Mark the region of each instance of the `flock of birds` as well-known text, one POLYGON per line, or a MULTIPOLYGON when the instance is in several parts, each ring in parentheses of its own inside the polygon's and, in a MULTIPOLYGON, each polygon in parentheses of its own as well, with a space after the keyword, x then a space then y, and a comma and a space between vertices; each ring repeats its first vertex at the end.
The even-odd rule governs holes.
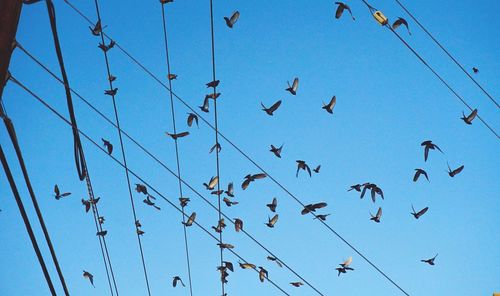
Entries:
MULTIPOLYGON (((213 176, 207 183, 203 183, 204 188, 214 195, 220 195, 225 194, 223 201, 227 207, 236 206, 234 185, 231 181, 227 186, 227 190, 216 190, 219 180, 218 176, 213 176)), ((384 198, 383 190, 375 183, 368 182, 353 185, 347 190, 360 192, 360 199, 364 197, 369 190, 372 201, 376 203, 376 197, 384 198)), ((328 206, 325 201, 306 205, 301 211, 302 216, 312 212, 315 219, 325 221, 330 214, 321 214, 315 212, 328 206)), ((136 192, 145 195, 143 203, 157 210, 162 210, 155 202, 156 198, 149 193, 147 187, 142 184, 136 184, 136 192)), ((276 212, 278 205, 278 198, 274 198, 266 206, 273 215, 264 224, 270 228, 274 228, 280 215, 276 212)), ((240 189, 245 190, 253 183, 268 176, 263 173, 247 174, 243 179, 240 189)), ((321 165, 317 165, 312 171, 305 160, 296 160, 297 165, 296 178, 301 170, 306 171, 311 178, 313 173, 320 173, 321 165)), ((234 272, 234 265, 228 261, 223 261, 223 265, 217 267, 223 282, 227 284, 228 271, 234 272)), ((210 100, 215 100, 222 94, 214 92, 206 95, 200 108, 201 112, 210 113, 210 100)), ((421 143, 424 150, 424 160, 426 163, 430 150, 436 150, 443 153, 441 149, 429 139, 421 143)), ((338 19, 342 17, 344 11, 348 11, 354 21, 355 19, 350 8, 346 3, 336 2, 337 8, 334 18, 338 19)), ((350 266, 352 262, 352 256, 335 268, 339 275, 355 270, 350 266)), ((262 110, 269 116, 273 116, 282 104, 281 99, 267 108, 261 101, 262 110)), ((224 17, 227 27, 233 28, 238 20, 241 13, 236 11, 229 17, 224 17)), ((295 96, 299 86, 299 77, 295 77, 291 85, 288 81, 286 91, 295 96)), ((429 182, 429 174, 423 168, 416 168, 413 178, 415 183, 423 176, 429 182)), ((322 109, 332 115, 336 102, 336 96, 333 96, 327 104, 323 102, 322 109)), ((391 25, 394 30, 403 25, 411 35, 408 23, 404 18, 399 18, 391 25)), ((462 120, 469 126, 477 115, 477 108, 468 115, 462 114, 462 120)), ((188 113, 187 122, 188 127, 192 127, 194 122, 198 126, 199 118, 195 113, 188 113)), ((99 198, 81 201, 87 213, 94 204, 99 203, 99 198)), ((221 233, 227 226, 224 219, 220 219, 216 225, 211 228, 217 233, 221 233)), ((370 220, 380 224, 383 210, 380 206, 375 215, 370 213, 370 220)), ((54 185, 54 195, 56 200, 69 196, 70 192, 61 193, 59 186, 54 185)), ((417 212, 412 205, 412 214, 415 219, 419 219, 428 211, 429 207, 425 207, 417 212)), ((234 218, 235 231, 240 233, 244 228, 244 221, 240 218, 234 218)), ((259 280, 263 283, 268 276, 268 272, 264 267, 258 266, 259 280)), ((189 132, 185 131, 178 133, 165 133, 174 140, 188 136, 189 132)), ((281 159, 283 144, 279 147, 272 145, 270 150, 276 157, 281 159)), ((196 212, 192 212, 186 222, 181 222, 188 228, 196 222, 196 212)), ((102 26, 99 20, 94 27, 89 27, 93 35, 98 36, 102 30, 102 26)), ((464 169, 464 165, 452 170, 448 164, 448 173, 450 177, 454 177, 464 169)), ((113 154, 113 144, 102 137, 103 144, 109 154, 113 154)), ((256 269, 257 265, 246 262, 239 262, 239 266, 243 269, 256 269)), ((114 47, 116 42, 112 41, 108 44, 98 44, 100 49, 107 51, 114 47)), ((172 286, 185 285, 180 276, 176 275, 172 281, 172 286)), ((82 275, 94 286, 93 274, 84 270, 82 275)), ((191 199, 184 197, 179 198, 180 206, 184 209, 191 199)), ((207 88, 215 88, 220 84, 218 79, 205 84, 207 88)), ((235 247, 228 243, 219 242, 217 245, 222 249, 231 249, 235 247)), ((420 261, 434 266, 437 255, 429 259, 423 259, 420 261)), ((141 235, 145 233, 139 220, 136 223, 137 234, 141 235)), ((278 258, 268 256, 267 260, 274 262, 281 268, 282 264, 278 258)), ((116 95, 118 88, 105 90, 105 95, 116 95)), ((210 154, 216 149, 221 151, 221 144, 217 143, 209 150, 210 154)), ((298 287, 305 284, 301 282, 290 282, 291 286, 298 287)), ((105 223, 105 217, 101 216, 97 218, 100 225, 105 223)), ((167 78, 171 80, 177 79, 177 74, 169 74, 167 78)), ((105 236, 108 232, 105 230, 95 233, 99 236, 105 236)), ((174 0, 159 0, 164 4, 174 0)), ((110 75, 109 80, 113 81, 117 78, 110 75)), ((473 68, 474 74, 479 72, 478 68, 473 68)))

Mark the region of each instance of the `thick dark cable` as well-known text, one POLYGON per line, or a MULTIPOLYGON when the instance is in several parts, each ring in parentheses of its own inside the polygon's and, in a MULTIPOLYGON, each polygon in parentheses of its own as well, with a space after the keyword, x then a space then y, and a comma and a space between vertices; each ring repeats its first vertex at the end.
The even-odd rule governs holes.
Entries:
MULTIPOLYGON (((128 170, 130 174, 136 178, 142 183, 152 190, 166 202, 172 207, 176 209, 178 212, 182 213, 182 210, 176 205, 162 194, 136 173, 127 167, 115 157, 107 153, 107 151, 85 133, 78 128, 78 132, 101 151, 107 155, 120 166, 128 170)), ((37 100, 48 109, 67 124, 71 126, 71 122, 62 115, 47 103, 39 96, 32 91, 26 86, 22 83, 13 77, 10 77, 12 81, 19 86, 37 100)), ((202 230, 219 243, 223 243, 207 229, 196 221, 192 224, 195 224, 202 230)), ((273 281, 266 277, 268 281, 285 295, 290 295, 273 281)), ((248 262, 236 252, 232 249, 228 249, 230 252, 243 262, 248 262)), ((184 214, 185 218, 189 218, 187 214, 184 214)), ((258 270, 254 267, 254 271, 258 272, 258 270)))
POLYGON ((473 81, 476 86, 480 88, 485 95, 495 104, 498 109, 500 106, 494 98, 486 91, 484 87, 481 86, 477 80, 470 75, 470 74, 456 58, 437 40, 420 22, 399 0, 395 0, 398 5, 409 15, 426 34, 437 44, 456 65, 473 81))
POLYGON ((14 196, 30 239, 41 267, 46 281, 53 296, 57 295, 45 263, 32 228, 28 217, 21 199, 16 185, 11 172, 2 148, 0 143, 0 158, 7 178, 14 196))
MULTIPOLYGON (((165 4, 163 3, 161 4, 162 16, 162 20, 164 40, 166 57, 167 70, 168 74, 169 92, 173 131, 174 134, 177 134, 176 123, 175 110, 172 91, 172 79, 170 79, 171 72, 169 52, 168 45, 168 38, 166 21, 165 10, 165 4)), ((193 295, 191 271, 188 240, 186 227, 185 222, 185 210, 182 206, 182 212, 183 230, 185 247, 186 259, 188 274, 188 279, 190 294, 191 296, 193 295)), ((181 172, 179 155, 178 140, 176 137, 174 140, 177 170, 177 174, 179 177, 178 181, 179 189, 179 198, 183 197, 182 183, 180 177, 181 179, 181 172)))
POLYGON ((18 160, 28 190, 38 219, 40 224, 54 264, 65 295, 69 296, 69 292, 61 269, 49 234, 44 220, 40 209, 38 203, 36 196, 32 187, 25 163, 22 154, 16 134, 14 126, 10 118, 6 114, 3 110, 3 102, 0 113, 3 119, 5 126, 8 132, 18 160))
MULTIPOLYGON (((217 87, 214 83, 213 90, 214 114, 215 136, 216 167, 216 175, 218 179, 217 185, 218 207, 218 217, 220 222, 222 218, 221 211, 221 196, 220 185, 221 181, 220 176, 220 172, 219 153, 220 147, 218 139, 218 123, 217 100, 217 93, 216 89, 217 87)), ((209 0, 210 4, 210 18, 211 40, 211 47, 212 69, 212 81, 216 81, 216 74, 215 51, 214 24, 213 0, 209 0)), ((222 295, 225 295, 225 284, 223 280, 221 283, 222 295)), ((223 250, 221 247, 220 252, 220 256, 221 266, 223 266, 223 250)), ((219 238, 222 242, 222 231, 219 231, 219 238)))
MULTIPOLYGON (((129 135, 126 131, 122 130, 121 131, 124 135, 150 157, 171 174, 178 179, 187 187, 208 204, 216 211, 218 211, 218 207, 214 205, 206 198, 188 183, 177 175, 163 162, 154 155, 135 139, 129 135)), ((285 263, 284 261, 263 245, 249 233, 242 228, 242 232, 258 245, 272 256, 279 259, 280 262, 289 270, 320 295, 324 295, 294 270, 285 263)), ((77 92, 75 90, 71 89, 74 95, 81 99, 85 104, 110 124, 116 128, 116 124, 77 92)), ((36 63, 49 73, 50 75, 61 83, 64 82, 52 72, 43 64, 19 44, 18 45, 19 49, 21 50, 36 63)), ((234 224, 234 220, 222 212, 223 217, 234 224)))
MULTIPOLYGON (((149 296, 151 296, 151 292, 145 260, 141 237, 136 221, 138 221, 136 212, 135 207, 135 203, 133 198, 131 184, 129 174, 127 169, 125 172, 128 188, 129 196, 131 204, 133 215, 135 229, 135 233, 137 237, 139 247, 143 270, 144 275, 148 293, 149 296)), ((127 161, 121 132, 119 119, 118 110, 115 98, 115 94, 111 94, 112 99, 115 117, 119 138, 122 158, 124 164, 127 168, 127 161)), ((109 78, 113 75, 111 75, 109 60, 106 50, 103 50, 105 61, 108 79, 110 90, 113 90, 113 80, 109 78)), ((94 0, 98 21, 98 22, 102 23, 102 19, 101 19, 98 1, 94 0)), ((103 32, 103 28, 100 33, 102 45, 106 46, 103 32)))

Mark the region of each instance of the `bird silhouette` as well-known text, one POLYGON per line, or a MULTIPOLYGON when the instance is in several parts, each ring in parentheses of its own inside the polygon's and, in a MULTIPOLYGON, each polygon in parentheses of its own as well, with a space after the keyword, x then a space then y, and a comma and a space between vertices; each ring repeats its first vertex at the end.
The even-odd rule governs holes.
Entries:
POLYGON ((411 35, 411 31, 410 33, 408 22, 403 18, 399 17, 398 18, 392 25, 392 29, 394 30, 398 29, 401 25, 405 26, 409 34, 410 35, 411 35))
POLYGON ((413 178, 413 182, 415 182, 419 179, 420 175, 423 175, 427 180, 428 181, 429 181, 428 174, 422 169, 419 168, 415 169, 415 174, 413 178))
POLYGON ((355 270, 352 268, 348 266, 352 263, 352 257, 349 257, 347 260, 340 264, 339 264, 341 267, 334 268, 338 271, 338 275, 339 277, 341 273, 347 273, 348 270, 355 270))
POLYGON ((214 88, 218 86, 220 82, 219 80, 215 80, 213 81, 212 81, 208 83, 206 83, 207 88, 214 88))
POLYGON ((216 99, 222 94, 220 93, 209 93, 211 94, 207 94, 205 97, 205 99, 211 99, 215 100, 216 99))
POLYGON ((199 106, 199 107, 203 112, 208 113, 209 111, 209 98, 205 98, 202 106, 199 106))
POLYGON ((272 212, 276 212, 276 210, 278 203, 277 198, 274 197, 271 203, 266 205, 272 212))
POLYGON ((220 153, 221 149, 221 147, 220 143, 217 143, 213 145, 209 151, 209 153, 211 153, 216 149, 217 149, 217 153, 220 153))
POLYGON ((255 266, 254 264, 245 262, 246 263, 239 262, 240 267, 243 269, 254 269, 256 268, 256 264, 255 266))
POLYGON ((93 280, 93 276, 90 272, 83 270, 83 277, 89 280, 92 286, 95 287, 94 284, 93 280))
POLYGON ((103 29, 101 24, 101 20, 98 20, 96 24, 92 27, 89 26, 89 28, 91 32, 94 36, 99 36, 102 31, 102 29, 103 29))
POLYGON ((291 92, 290 93, 295 96, 298 88, 299 80, 296 76, 296 78, 294 78, 292 85, 287 81, 288 86, 289 87, 284 90, 291 92))
POLYGON ((179 75, 171 73, 167 75, 167 79, 171 81, 172 80, 176 80, 178 76, 179 75))
POLYGON ((348 191, 357 190, 355 191, 361 192, 361 188, 364 186, 361 184, 356 184, 349 187, 351 188, 346 191, 348 191))
POLYGON ((434 265, 436 264, 434 262, 435 260, 438 255, 437 253, 433 258, 428 259, 424 259, 420 261, 423 262, 433 266, 434 265))
POLYGON ((88 200, 81 199, 83 200, 81 200, 82 203, 85 207, 86 214, 90 209, 91 207, 91 202, 88 200))
POLYGON ((268 278, 268 271, 262 267, 259 266, 259 280, 262 282, 264 282, 265 278, 268 278))
POLYGON ((226 24, 229 28, 233 28, 234 24, 236 23, 240 16, 240 15, 239 11, 235 11, 232 15, 231 17, 224 17, 226 24))
POLYGON ((231 181, 228 185, 228 189, 225 191, 223 192, 226 193, 228 197, 234 197, 234 186, 232 182, 231 181))
POLYGON ((479 72, 478 68, 474 67, 472 69, 475 74, 479 73, 479 72))
POLYGON ((58 200, 64 197, 66 197, 72 194, 69 192, 67 192, 61 193, 59 188, 57 184, 54 187, 54 189, 55 199, 58 200))
POLYGON ((151 206, 157 209, 157 210, 161 210, 161 208, 155 205, 155 203, 150 199, 153 198, 154 200, 154 197, 148 194, 146 198, 142 201, 147 205, 151 206))
POLYGON ((105 146, 109 155, 111 155, 113 151, 113 146, 109 141, 102 138, 101 139, 102 141, 104 146, 105 146))
POLYGON ((473 120, 474 120, 477 115, 478 110, 476 109, 475 109, 467 116, 466 117, 463 111, 462 113, 463 115, 461 119, 466 123, 466 124, 471 125, 473 120))
POLYGON ((295 287, 299 287, 303 285, 305 285, 301 282, 291 282, 290 284, 295 287))
POLYGON ((217 245, 222 249, 233 249, 234 247, 234 246, 228 243, 218 243, 217 245))
POLYGON ((230 207, 234 205, 236 205, 240 202, 235 201, 231 201, 229 198, 225 197, 224 196, 223 201, 226 205, 226 206, 230 207))
POLYGON ((379 207, 377 212, 375 216, 373 216, 370 212, 371 218, 369 219, 377 223, 380 223, 380 221, 382 214, 382 209, 383 208, 379 207))
POLYGON ((187 206, 190 201, 190 198, 182 197, 179 198, 180 206, 183 208, 187 206))
POLYGON ((116 45, 115 41, 111 40, 109 44, 100 43, 98 46, 103 52, 107 52, 108 51, 116 45))
POLYGON ((274 228, 274 226, 278 220, 278 214, 276 214, 272 217, 274 218, 269 218, 268 216, 268 222, 264 224, 266 225, 270 228, 274 228))
POLYGON ((273 116, 273 114, 280 106, 282 102, 283 101, 279 100, 278 101, 274 103, 271 107, 267 108, 264 106, 262 102, 261 101, 262 110, 266 112, 268 115, 273 116))
POLYGON ((327 216, 331 215, 329 214, 317 214, 313 219, 313 220, 318 219, 322 221, 326 221, 327 220, 327 216))
POLYGON ((194 121, 196 124, 198 128, 199 126, 198 121, 198 116, 196 114, 192 113, 188 113, 187 123, 189 127, 191 127, 194 121))
POLYGON ((464 165, 461 166, 453 170, 450 167, 448 163, 447 162, 448 169, 448 173, 450 177, 453 177, 458 174, 464 169, 464 165))
POLYGON ((342 2, 336 2, 334 3, 338 5, 335 15, 335 18, 338 19, 343 15, 344 10, 347 10, 350 14, 353 20, 355 20, 355 19, 349 6, 346 4, 342 2))
POLYGON ((106 95, 113 96, 115 96, 117 94, 118 88, 113 88, 115 89, 105 90, 104 94, 106 95))
POLYGON ((189 132, 186 131, 186 132, 175 133, 173 134, 167 132, 165 133, 173 139, 176 140, 179 138, 181 138, 189 135, 189 132))
POLYGON ((135 184, 136 186, 135 190, 139 193, 144 193, 142 194, 148 195, 147 187, 145 185, 141 184, 135 184))
POLYGON ((99 224, 102 224, 100 225, 104 224, 105 220, 105 217, 103 216, 99 216, 98 219, 99 224))
POLYGON ((267 177, 267 175, 263 173, 258 173, 260 174, 252 174, 254 175, 249 174, 244 177, 244 180, 241 186, 243 190, 246 190, 251 182, 253 182, 258 179, 262 179, 266 177, 267 177))
POLYGON ((276 157, 281 158, 281 154, 283 146, 283 144, 278 148, 273 145, 271 145, 271 149, 269 151, 273 153, 276 157))
POLYGON ((208 183, 207 185, 207 183, 203 183, 203 184, 207 190, 213 190, 218 183, 219 179, 219 177, 217 176, 213 176, 208 183))
POLYGON ((325 104, 323 101, 323 105, 322 109, 325 109, 328 113, 333 114, 333 110, 336 104, 336 96, 333 96, 328 104, 325 104))
POLYGON ((103 237, 107 235, 107 231, 105 230, 101 230, 103 231, 98 231, 96 234, 96 236, 100 236, 103 237))
POLYGON ((186 222, 182 222, 182 224, 183 224, 187 227, 193 226, 191 225, 195 222, 196 216, 196 212, 193 212, 189 217, 187 221, 186 222))
POLYGON ((412 204, 412 208, 413 212, 411 214, 416 218, 414 219, 418 219, 427 212, 429 208, 427 207, 424 208, 417 212, 415 210, 412 204))
POLYGON ((311 212, 315 212, 318 208, 319 209, 323 208, 327 206, 327 203, 325 202, 322 202, 318 203, 305 205, 301 213, 303 215, 307 214, 311 212))
POLYGON ((321 166, 322 165, 318 165, 317 167, 313 169, 313 172, 318 173, 320 172, 321 166))
POLYGON ((271 261, 276 262, 277 265, 281 268, 283 267, 282 262, 281 264, 280 260, 275 257, 271 256, 267 256, 267 260, 271 261))
POLYGON ((312 176, 310 168, 306 163, 305 161, 301 160, 296 160, 297 164, 296 178, 297 176, 298 178, 298 174, 300 170, 304 170, 307 171, 311 178, 311 176, 312 176))
POLYGON ((429 150, 433 150, 437 149, 438 150, 442 153, 444 152, 436 145, 430 140, 427 140, 423 142, 422 141, 421 146, 425 147, 424 148, 424 161, 427 161, 429 152, 429 150))
POLYGON ((180 282, 183 287, 185 287, 185 285, 182 280, 179 276, 174 276, 173 279, 172 286, 175 288, 179 282, 180 282))
POLYGON ((373 183, 365 183, 361 186, 363 186, 360 197, 362 199, 367 191, 368 190, 370 190, 372 200, 375 204, 376 200, 376 195, 378 194, 383 199, 384 199, 384 195, 382 189, 375 184, 373 183))
POLYGON ((243 220, 239 219, 240 218, 235 218, 234 221, 235 231, 237 232, 241 232, 239 231, 243 230, 243 220))
POLYGON ((117 78, 117 77, 110 74, 109 73, 108 79, 111 83, 112 82, 116 80, 117 78))

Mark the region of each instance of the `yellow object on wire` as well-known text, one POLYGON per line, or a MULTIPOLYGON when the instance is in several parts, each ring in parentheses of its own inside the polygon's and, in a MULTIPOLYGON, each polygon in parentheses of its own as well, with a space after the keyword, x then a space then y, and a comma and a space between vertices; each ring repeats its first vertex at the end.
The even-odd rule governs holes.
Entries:
POLYGON ((388 24, 388 18, 380 11, 376 11, 373 15, 375 19, 380 25, 384 26, 388 24))

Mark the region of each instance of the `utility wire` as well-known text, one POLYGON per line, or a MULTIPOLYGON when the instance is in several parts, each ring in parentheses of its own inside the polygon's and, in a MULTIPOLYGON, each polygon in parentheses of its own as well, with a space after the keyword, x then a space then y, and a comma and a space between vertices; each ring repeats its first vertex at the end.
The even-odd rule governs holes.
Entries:
POLYGON ((11 119, 9 118, 4 110, 3 101, 0 107, 0 117, 3 118, 4 123, 9 135, 17 157, 28 190, 38 219, 41 226, 44 237, 49 248, 50 253, 61 283, 63 289, 66 296, 69 296, 69 292, 61 269, 49 234, 43 218, 43 216, 39 207, 37 199, 33 189, 31 183, 20 147, 17 137, 14 125, 11 119))
MULTIPOLYGON (((163 31, 165 48, 167 69, 168 74, 167 78, 169 85, 170 106, 172 119, 173 130, 174 134, 177 134, 176 123, 175 110, 172 91, 172 84, 170 60, 169 54, 168 43, 168 38, 166 21, 165 10, 165 3, 161 1, 162 19, 163 31)), ((182 206, 182 220, 186 258, 187 267, 188 273, 188 279, 190 294, 191 296, 193 295, 191 271, 188 239, 186 227, 185 222, 185 208, 186 207, 182 206)), ((179 198, 183 198, 183 194, 181 178, 181 170, 180 165, 179 154, 178 139, 174 138, 177 173, 179 177, 178 181, 179 189, 179 198)))
MULTIPOLYGON (((128 170, 129 173, 136 178, 142 183, 152 190, 173 208, 182 214, 182 210, 171 201, 158 191, 140 176, 136 173, 127 167, 119 160, 115 157, 107 153, 107 151, 85 133, 78 128, 78 132, 101 151, 107 155, 119 165, 128 170)), ((45 107, 47 108, 59 118, 67 124, 71 126, 71 122, 62 115, 52 107, 44 100, 39 96, 32 91, 26 86, 21 82, 11 76, 11 80, 20 87, 41 103, 45 107)), ((198 226, 198 227, 219 243, 221 244, 224 243, 220 240, 207 229, 196 221, 192 223, 198 226)), ((273 281, 267 277, 266 278, 270 283, 284 294, 289 295, 286 291, 273 281)), ((243 262, 248 262, 235 251, 229 247, 228 250, 230 252, 243 262)), ((185 218, 189 218, 187 214, 184 214, 185 218)), ((259 272, 256 268, 252 268, 257 272, 259 272)))
POLYGON ((472 77, 469 73, 457 59, 430 33, 421 23, 399 0, 395 0, 396 3, 408 14, 425 33, 437 44, 456 65, 473 81, 476 86, 480 88, 485 95, 495 104, 498 109, 500 106, 490 93, 482 86, 480 84, 476 79, 472 77))
POLYGON ((0 143, 0 159, 14 196, 29 236, 45 278, 51 292, 51 295, 56 296, 57 294, 54 287, 45 263, 32 228, 28 217, 21 199, 19 193, 8 164, 1 145, 0 143))
MULTIPOLYGON (((163 162, 159 158, 154 155, 140 143, 125 131, 121 130, 124 136, 126 137, 150 157, 167 171, 182 182, 187 188, 194 192, 197 196, 201 198, 216 211, 218 211, 217 206, 213 205, 209 200, 172 170, 163 162)), ((290 267, 284 261, 263 245, 254 237, 242 228, 242 232, 258 245, 272 256, 276 258, 290 271, 320 295, 324 295, 320 291, 294 270, 290 267)), ((116 128, 117 127, 114 122, 101 112, 86 99, 73 89, 70 90, 103 119, 116 128)), ((55 79, 62 83, 62 80, 36 58, 32 55, 18 43, 18 48, 21 50, 36 63, 40 66, 55 79)), ((229 221, 234 225, 235 224, 234 220, 222 212, 223 217, 229 221)))
MULTIPOLYGON (((125 169, 125 173, 127 182, 130 201, 132 209, 135 229, 135 233, 138 241, 144 275, 148 293, 149 296, 151 296, 151 292, 145 260, 143 248, 141 240, 141 236, 139 233, 138 220, 136 212, 128 170, 125 169)), ((111 93, 115 117, 119 138, 122 158, 125 168, 127 168, 127 161, 120 127, 120 123, 119 119, 118 110, 115 98, 116 93, 114 91, 112 75, 110 69, 109 59, 108 57, 107 50, 108 49, 103 49, 107 73, 108 80, 111 93)), ((99 7, 98 1, 94 0, 98 21, 98 23, 102 23, 99 7)), ((106 45, 102 28, 99 33, 102 41, 103 48, 106 48, 106 45)))

